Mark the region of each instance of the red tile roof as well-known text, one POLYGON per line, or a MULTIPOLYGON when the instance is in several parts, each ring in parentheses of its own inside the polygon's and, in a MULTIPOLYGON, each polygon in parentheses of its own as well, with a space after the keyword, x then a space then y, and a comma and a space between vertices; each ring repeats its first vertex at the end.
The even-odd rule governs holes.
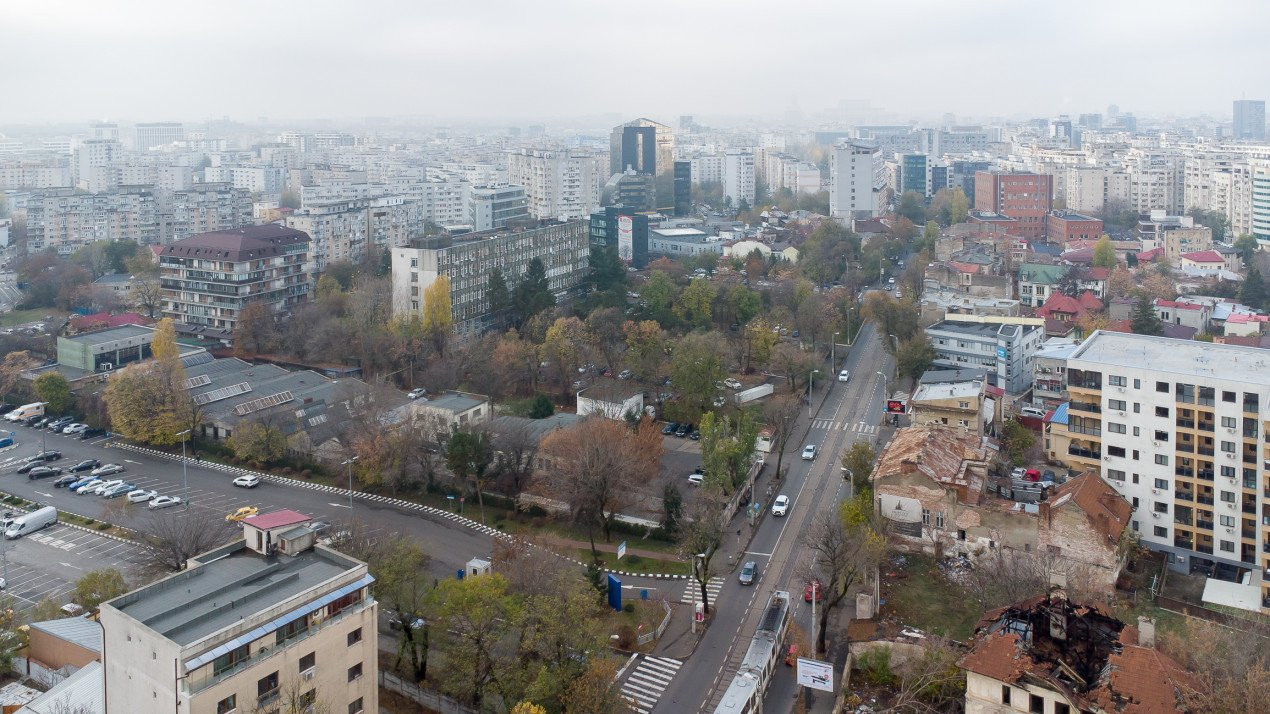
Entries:
POLYGON ((261 530, 265 530, 312 521, 312 517, 293 511, 285 510, 264 513, 244 519, 243 522, 261 530))
POLYGON ((1133 511, 1131 504, 1121 496, 1097 475, 1092 473, 1085 473, 1059 487, 1046 502, 1053 508, 1065 505, 1064 497, 1070 497, 1071 501, 1085 513, 1093 529, 1101 533, 1112 546, 1116 545, 1128 524, 1133 511))
POLYGON ((1083 271, 1081 278, 1089 280, 1105 280, 1109 278, 1110 270, 1104 267, 1090 267, 1083 271))
POLYGON ((1182 254, 1181 258, 1194 262, 1213 263, 1225 264, 1225 260, 1220 254, 1213 250, 1206 250, 1182 254))
POLYGON ((1149 250, 1137 252, 1136 256, 1139 262, 1149 262, 1164 254, 1163 248, 1155 248, 1149 250))
POLYGON ((1086 290, 1078 299, 1081 306, 1090 311, 1100 311, 1103 307, 1102 300, 1097 297, 1092 291, 1086 290))

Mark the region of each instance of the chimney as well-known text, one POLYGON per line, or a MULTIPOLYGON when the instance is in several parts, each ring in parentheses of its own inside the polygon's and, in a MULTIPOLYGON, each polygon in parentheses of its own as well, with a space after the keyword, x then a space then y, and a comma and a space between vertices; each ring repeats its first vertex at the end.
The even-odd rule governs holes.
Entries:
POLYGON ((1154 618, 1143 616, 1138 616, 1139 646, 1155 648, 1155 622, 1154 618))

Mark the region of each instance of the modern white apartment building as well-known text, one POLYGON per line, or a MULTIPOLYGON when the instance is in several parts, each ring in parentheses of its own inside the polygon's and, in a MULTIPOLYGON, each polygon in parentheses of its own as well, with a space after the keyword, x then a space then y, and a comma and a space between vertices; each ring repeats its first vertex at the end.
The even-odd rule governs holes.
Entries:
POLYGON ((391 193, 418 203, 424 219, 440 226, 454 226, 465 223, 467 219, 466 196, 468 184, 460 180, 437 181, 407 180, 390 183, 391 193))
POLYGON ((1252 166, 1251 181, 1251 231, 1265 249, 1270 243, 1270 162, 1257 162, 1252 166))
POLYGON ((371 203, 369 199, 315 203, 293 213, 284 220, 286 226, 308 234, 312 242, 310 246, 308 271, 315 276, 323 272, 329 263, 340 261, 359 262, 365 254, 368 242, 369 228, 367 220, 367 209, 371 203))
POLYGON ((1021 395, 1032 387, 1035 355, 1039 351, 1044 335, 1043 324, 1026 324, 1023 318, 1001 318, 997 320, 985 317, 977 321, 961 320, 944 320, 927 328, 927 334, 935 351, 935 364, 942 368, 955 369, 970 368, 987 370, 988 382, 1012 395, 1021 395))
POLYGON ((712 184, 721 184, 723 180, 724 166, 724 156, 719 154, 693 156, 688 159, 691 166, 691 185, 712 184))
POLYGON ((87 193, 70 188, 56 188, 32 192, 26 203, 27 229, 27 251, 33 254, 52 247, 61 255, 69 255, 82 246, 95 241, 135 241, 139 243, 157 243, 159 236, 159 209, 151 186, 122 186, 114 190, 97 193, 87 193))
POLYGON ((263 166, 208 166, 203 171, 203 180, 210 183, 217 182, 229 183, 235 187, 255 193, 276 194, 283 190, 284 176, 283 171, 279 168, 263 166))
POLYGON ((747 151, 734 150, 727 152, 724 156, 723 177, 723 196, 730 199, 732 206, 740 206, 743 200, 747 206, 753 207, 756 187, 754 153, 747 151))
POLYGON ((71 169, 68 163, 63 160, 25 160, 14 158, 0 161, 0 190, 25 189, 39 189, 72 186, 71 169))
POLYGON ((76 187, 95 193, 108 190, 119 185, 118 165, 122 162, 123 152, 122 146, 118 141, 103 139, 83 141, 74 151, 72 167, 76 187))
POLYGON ((102 604, 100 615, 106 712, 177 712, 196 714, 316 710, 353 714, 378 712, 377 619, 378 604, 370 591, 374 580, 364 563, 317 544, 311 517, 286 510, 257 515, 243 521, 244 538, 189 559, 187 569, 102 604))
POLYGON ((1133 527, 1148 547, 1169 554, 1171 568, 1204 573, 1229 581, 1227 590, 1248 595, 1270 613, 1270 517, 1270 356, 1262 349, 1121 333, 1096 331, 1070 357, 1067 366, 1071 442, 1065 455, 1073 464, 1095 470, 1134 505, 1133 527))
POLYGON ((607 158, 590 152, 520 149, 508 152, 508 183, 524 187, 528 212, 533 218, 559 220, 583 219, 599 208, 602 185, 607 181, 606 166, 607 158))
POLYGON ((830 183, 829 192, 831 216, 838 219, 848 219, 873 216, 878 209, 876 191, 878 174, 877 169, 882 160, 875 143, 858 140, 842 140, 835 145, 830 155, 830 183))
POLYGON ((1210 198, 1208 208, 1226 217, 1229 222, 1228 235, 1235 237, 1253 232, 1252 219, 1253 192, 1252 171, 1248 164, 1239 164, 1226 169, 1214 171, 1211 176, 1210 198))

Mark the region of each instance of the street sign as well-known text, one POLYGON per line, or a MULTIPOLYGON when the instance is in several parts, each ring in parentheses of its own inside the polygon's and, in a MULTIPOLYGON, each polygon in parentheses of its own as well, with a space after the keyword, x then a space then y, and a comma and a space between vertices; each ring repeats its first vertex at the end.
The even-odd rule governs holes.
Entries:
POLYGON ((815 689, 830 692, 834 691, 833 683, 834 679, 832 664, 798 657, 797 664, 797 683, 802 686, 806 686, 815 689))
POLYGON ((622 541, 617 548, 617 559, 620 560, 625 555, 627 547, 627 541, 622 541))

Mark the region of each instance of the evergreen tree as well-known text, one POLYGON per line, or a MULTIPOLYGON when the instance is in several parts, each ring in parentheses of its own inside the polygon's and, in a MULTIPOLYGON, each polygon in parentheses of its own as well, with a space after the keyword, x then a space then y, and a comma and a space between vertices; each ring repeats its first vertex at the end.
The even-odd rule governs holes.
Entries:
POLYGON ((529 262, 521 279, 514 291, 514 307, 519 323, 522 324, 538 313, 554 305, 556 300, 550 289, 544 265, 540 258, 535 257, 529 262))
POLYGON ((487 287, 487 298, 491 315, 496 328, 501 328, 504 324, 512 305, 511 297, 502 269, 495 266, 490 275, 487 287))
POLYGON ((591 281, 596 291, 606 291, 625 283, 627 274, 626 268, 618 256, 616 249, 611 247, 593 247, 590 253, 589 264, 591 281))
POLYGON ((1240 301, 1255 309, 1261 309, 1267 301, 1267 290, 1263 279, 1257 267, 1253 266, 1248 271, 1240 292, 1240 301))
POLYGON ((1131 316, 1131 328, 1135 334, 1150 335, 1158 336, 1163 334, 1163 324, 1155 312, 1151 300, 1148 296, 1142 295, 1139 300, 1131 316))

